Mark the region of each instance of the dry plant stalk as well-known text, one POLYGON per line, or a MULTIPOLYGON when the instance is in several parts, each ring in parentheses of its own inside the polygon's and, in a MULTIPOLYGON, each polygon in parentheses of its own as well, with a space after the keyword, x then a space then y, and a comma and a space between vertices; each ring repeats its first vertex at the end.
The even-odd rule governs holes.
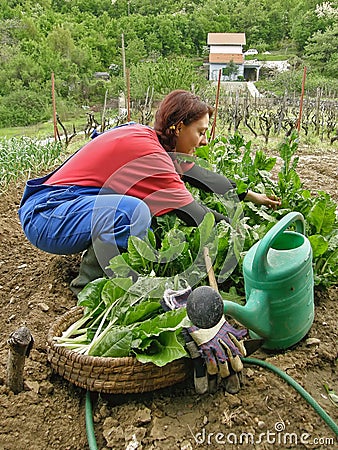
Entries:
POLYGON ((22 327, 11 333, 7 342, 9 346, 9 350, 7 368, 7 386, 16 394, 23 390, 23 373, 25 361, 25 357, 28 356, 33 345, 34 340, 29 329, 25 327, 22 327))

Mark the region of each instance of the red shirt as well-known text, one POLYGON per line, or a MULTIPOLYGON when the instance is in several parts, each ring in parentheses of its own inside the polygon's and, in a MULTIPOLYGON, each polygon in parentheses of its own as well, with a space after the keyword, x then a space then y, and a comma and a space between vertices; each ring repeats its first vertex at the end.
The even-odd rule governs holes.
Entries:
POLYGON ((153 214, 158 216, 192 203, 194 199, 177 173, 172 160, 159 142, 156 132, 149 127, 137 124, 120 127, 107 131, 86 144, 76 153, 45 182, 49 185, 75 185, 93 187, 103 187, 112 189, 116 193, 129 195, 145 200, 153 214))

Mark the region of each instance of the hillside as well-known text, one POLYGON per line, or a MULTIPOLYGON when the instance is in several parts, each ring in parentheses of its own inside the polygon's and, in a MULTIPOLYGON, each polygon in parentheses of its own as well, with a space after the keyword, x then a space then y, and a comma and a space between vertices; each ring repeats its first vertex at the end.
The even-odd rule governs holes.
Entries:
MULTIPOLYGON (((337 0, 320 9, 314 0, 301 1, 289 0, 284 2, 244 0, 193 0, 187 4, 183 1, 119 0, 103 0, 99 2, 83 0, 50 0, 30 1, 0 0, 0 34, 1 38, 0 61, 0 127, 27 125, 50 118, 51 93, 51 74, 55 73, 55 86, 59 114, 66 114, 77 106, 102 104, 104 97, 113 98, 126 88, 124 60, 126 68, 130 69, 131 94, 134 99, 143 99, 150 86, 154 91, 154 96, 158 97, 177 87, 188 89, 193 85, 204 93, 206 81, 204 73, 201 68, 206 56, 206 39, 208 32, 246 32, 246 48, 255 47, 261 52, 282 49, 284 53, 290 49, 299 58, 293 61, 293 68, 302 67, 302 57, 307 57, 307 64, 312 64, 312 72, 318 71, 321 77, 325 76, 334 77, 338 67, 331 50, 337 47, 337 0), (109 73, 109 81, 93 77, 96 72, 109 73)), ((325 83, 323 77, 316 82, 325 83)))

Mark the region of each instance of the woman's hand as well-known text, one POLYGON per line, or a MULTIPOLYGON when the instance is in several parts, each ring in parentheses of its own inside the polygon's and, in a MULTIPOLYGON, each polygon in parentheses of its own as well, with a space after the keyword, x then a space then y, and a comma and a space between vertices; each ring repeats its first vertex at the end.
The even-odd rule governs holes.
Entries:
POLYGON ((269 195, 254 192, 250 190, 248 190, 247 194, 244 200, 246 201, 250 201, 258 205, 263 205, 271 208, 275 210, 276 209, 281 205, 281 200, 276 197, 272 195, 267 196, 269 195))

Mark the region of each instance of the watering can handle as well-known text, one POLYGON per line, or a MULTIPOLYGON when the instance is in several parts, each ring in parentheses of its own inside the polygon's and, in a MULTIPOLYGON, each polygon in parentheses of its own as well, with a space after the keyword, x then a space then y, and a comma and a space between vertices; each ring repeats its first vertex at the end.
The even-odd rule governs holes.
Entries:
POLYGON ((252 270, 254 274, 258 274, 262 272, 266 272, 267 266, 267 254, 270 248, 273 244, 277 237, 287 229, 291 224, 295 222, 296 226, 296 231, 304 235, 305 235, 305 223, 304 218, 302 214, 298 212, 290 212, 285 216, 267 232, 258 245, 256 251, 252 264, 252 270))

